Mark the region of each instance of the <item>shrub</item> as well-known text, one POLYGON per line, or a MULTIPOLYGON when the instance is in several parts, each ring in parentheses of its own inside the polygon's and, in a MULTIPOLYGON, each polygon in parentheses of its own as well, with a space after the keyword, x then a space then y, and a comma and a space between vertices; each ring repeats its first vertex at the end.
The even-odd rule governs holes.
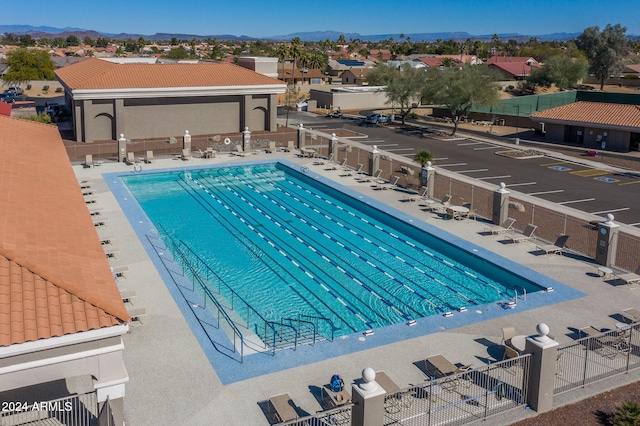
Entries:
POLYGON ((31 84, 27 84, 26 86, 26 90, 31 90, 32 86, 31 84))
POLYGON ((628 74, 623 76, 624 79, 634 80, 636 79, 640 79, 640 76, 636 74, 628 74))
POLYGON ((614 426, 631 426, 640 425, 640 406, 633 402, 627 402, 621 407, 617 407, 616 410, 613 421, 614 426))
POLYGON ((45 85, 44 87, 43 85, 43 90, 44 92, 48 92, 48 91, 50 87, 49 85, 45 85))
POLYGON ((55 92, 57 93, 61 93, 63 90, 63 88, 61 87, 57 87, 59 88, 56 88, 55 92))

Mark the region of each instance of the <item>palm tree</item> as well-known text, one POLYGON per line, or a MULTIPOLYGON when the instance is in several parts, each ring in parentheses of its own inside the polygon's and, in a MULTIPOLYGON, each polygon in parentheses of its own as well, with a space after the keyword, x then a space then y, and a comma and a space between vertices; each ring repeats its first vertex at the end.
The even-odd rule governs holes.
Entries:
POLYGON ((422 150, 417 152, 414 156, 414 161, 420 164, 423 169, 426 166, 427 162, 433 162, 433 156, 431 152, 426 150, 422 150))
POLYGON ((282 74, 284 80, 284 64, 285 60, 289 57, 289 48, 288 46, 284 44, 280 44, 277 48, 275 52, 275 54, 279 59, 279 60, 282 64, 282 74))
POLYGON ((293 60, 293 68, 292 79, 295 83, 295 71, 296 63, 297 59, 301 57, 303 53, 302 40, 298 37, 296 37, 291 40, 291 44, 289 47, 289 53, 293 60))

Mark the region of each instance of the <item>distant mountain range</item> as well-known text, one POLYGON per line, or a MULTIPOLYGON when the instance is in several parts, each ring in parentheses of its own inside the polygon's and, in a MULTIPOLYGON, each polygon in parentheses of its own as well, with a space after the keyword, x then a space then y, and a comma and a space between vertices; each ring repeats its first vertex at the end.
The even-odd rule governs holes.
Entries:
MULTIPOLYGON (((356 33, 349 33, 333 31, 300 32, 291 34, 266 37, 254 37, 243 35, 238 36, 229 34, 203 35, 175 33, 158 33, 150 35, 122 33, 118 34, 106 33, 77 28, 59 28, 44 26, 16 25, 0 25, 0 33, 11 33, 17 35, 29 34, 34 38, 43 38, 66 37, 74 35, 80 38, 89 37, 93 38, 104 37, 116 39, 136 39, 143 37, 148 40, 169 40, 175 37, 180 40, 200 39, 237 40, 251 40, 260 39, 277 41, 282 40, 290 40, 295 37, 299 37, 303 41, 319 41, 328 39, 335 42, 342 34, 347 41, 351 39, 357 39, 374 42, 391 38, 398 41, 403 40, 400 33, 394 34, 363 35, 356 33)), ((440 32, 436 33, 429 33, 403 34, 405 40, 409 38, 414 42, 425 41, 450 40, 463 41, 467 39, 487 41, 492 39, 493 34, 483 35, 474 35, 464 32, 440 32)), ((526 41, 533 37, 543 41, 558 41, 569 40, 577 37, 580 33, 560 33, 533 35, 525 35, 513 33, 497 34, 503 40, 513 39, 517 41, 526 41)))

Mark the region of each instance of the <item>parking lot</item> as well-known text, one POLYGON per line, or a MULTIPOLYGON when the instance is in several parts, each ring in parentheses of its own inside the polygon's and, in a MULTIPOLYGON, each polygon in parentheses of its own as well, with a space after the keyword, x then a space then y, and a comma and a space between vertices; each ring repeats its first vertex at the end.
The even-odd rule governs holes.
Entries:
POLYGON ((299 113, 288 120, 296 124, 300 123, 319 131, 342 128, 365 134, 367 138, 359 138, 358 142, 386 151, 412 159, 417 151, 426 149, 434 155, 434 165, 476 179, 496 184, 504 182, 510 190, 533 196, 603 217, 608 213, 613 213, 616 222, 640 227, 640 198, 636 196, 640 188, 640 174, 598 164, 599 157, 581 160, 559 155, 522 159, 515 159, 495 154, 502 151, 521 148, 485 137, 459 138, 448 140, 424 137, 424 132, 403 130, 396 126, 367 126, 361 120, 345 119, 331 119, 307 113, 299 113))

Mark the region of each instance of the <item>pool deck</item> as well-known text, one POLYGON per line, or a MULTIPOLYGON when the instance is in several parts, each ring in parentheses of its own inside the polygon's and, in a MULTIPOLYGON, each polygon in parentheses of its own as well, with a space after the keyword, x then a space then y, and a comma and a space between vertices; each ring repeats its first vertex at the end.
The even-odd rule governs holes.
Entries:
MULTIPOLYGON (((313 393, 338 372, 347 384, 359 377, 363 368, 368 367, 384 371, 401 387, 422 383, 425 377, 415 364, 434 354, 441 354, 456 363, 480 365, 496 356, 496 350, 501 338, 501 326, 514 326, 518 334, 534 334, 536 323, 545 322, 560 343, 573 340, 574 329, 591 325, 598 328, 614 328, 621 310, 630 307, 640 308, 640 291, 613 286, 598 276, 595 264, 579 256, 536 255, 534 244, 505 244, 498 238, 481 234, 486 222, 445 220, 421 210, 417 203, 407 202, 399 191, 373 191, 368 183, 358 183, 351 177, 339 177, 341 170, 329 171, 323 166, 314 166, 310 158, 299 158, 287 152, 240 157, 220 156, 214 159, 177 160, 169 158, 155 160, 154 164, 143 165, 144 170, 231 164, 237 162, 283 159, 301 165, 308 165, 309 169, 437 227, 585 293, 585 297, 525 311, 513 308, 508 315, 450 329, 451 319, 442 317, 440 331, 414 338, 227 384, 219 379, 127 217, 103 178, 103 174, 117 172, 133 172, 133 167, 120 163, 105 163, 99 167, 85 169, 80 165, 74 165, 77 177, 90 182, 97 200, 90 208, 99 207, 108 220, 106 226, 96 228, 100 236, 114 237, 119 253, 111 262, 113 267, 128 266, 127 278, 118 280, 119 288, 137 291, 134 308, 144 307, 148 315, 142 326, 132 328, 125 338, 125 360, 130 379, 126 387, 125 414, 128 425, 269 425, 260 404, 273 395, 288 393, 303 412, 314 413, 322 409, 313 393)), ((564 403, 639 379, 640 372, 633 372, 556 397, 556 403, 564 403)), ((507 424, 535 413, 519 408, 504 417, 493 418, 491 424, 507 424)), ((264 357, 264 362, 277 362, 277 357, 259 355, 264 357)), ((463 315, 481 315, 471 309, 463 315)))

